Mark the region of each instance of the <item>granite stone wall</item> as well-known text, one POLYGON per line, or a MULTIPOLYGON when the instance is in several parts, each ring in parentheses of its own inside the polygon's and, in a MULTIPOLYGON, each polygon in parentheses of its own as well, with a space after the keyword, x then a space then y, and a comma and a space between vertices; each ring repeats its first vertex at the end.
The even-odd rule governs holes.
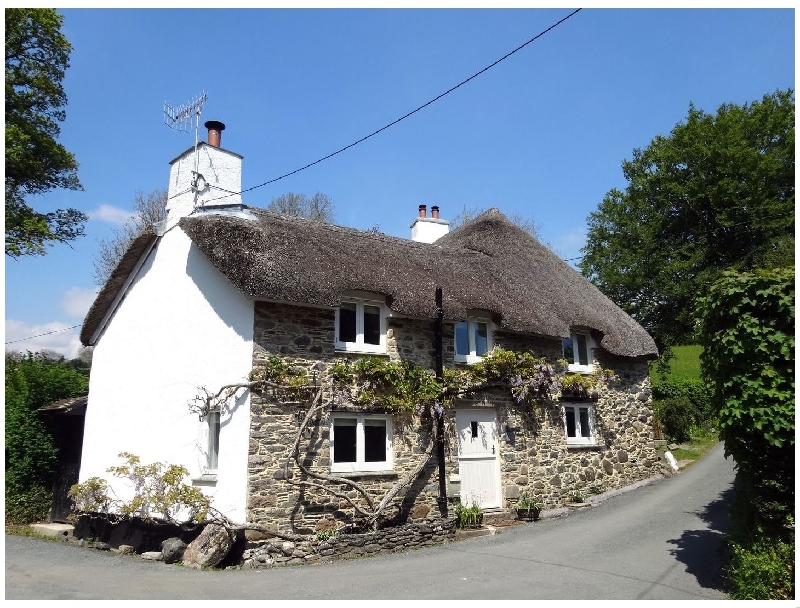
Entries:
MULTIPOLYGON (((595 398, 586 402, 593 408, 597 446, 567 446, 561 401, 557 399, 533 407, 517 405, 506 391, 495 390, 457 401, 453 406, 493 408, 497 415, 500 438, 499 457, 504 508, 512 510, 522 491, 530 491, 550 509, 568 503, 576 492, 586 495, 618 488, 659 473, 659 467, 653 441, 652 401, 646 360, 616 357, 596 348, 595 359, 618 374, 620 380, 600 389, 595 398)), ((354 510, 347 501, 315 487, 296 485, 303 477, 297 466, 286 468, 306 405, 268 392, 251 396, 248 520, 288 532, 308 534, 342 526, 353 521, 354 510)), ((315 371, 317 382, 326 387, 331 366, 338 358, 359 356, 334 351, 334 311, 258 302, 255 311, 254 366, 274 355, 287 356, 315 371)), ((392 471, 346 475, 365 489, 377 503, 393 485, 420 462, 432 437, 432 421, 406 413, 392 415, 394 464, 392 471)), ((437 461, 434 455, 411 486, 399 494, 385 514, 385 523, 398 524, 418 519, 439 518, 437 461)), ((432 321, 388 318, 387 355, 391 360, 407 359, 432 370, 434 362, 432 321)), ((317 473, 330 474, 330 407, 314 421, 311 436, 301 440, 302 464, 317 473)), ((530 350, 553 361, 561 357, 561 340, 496 332, 493 343, 504 348, 530 350)), ((448 476, 459 472, 454 412, 448 412, 446 420, 447 435, 446 466, 448 476)), ((453 366, 453 324, 444 325, 444 360, 447 367, 453 366)), ((355 499, 359 492, 343 483, 335 491, 355 499)))

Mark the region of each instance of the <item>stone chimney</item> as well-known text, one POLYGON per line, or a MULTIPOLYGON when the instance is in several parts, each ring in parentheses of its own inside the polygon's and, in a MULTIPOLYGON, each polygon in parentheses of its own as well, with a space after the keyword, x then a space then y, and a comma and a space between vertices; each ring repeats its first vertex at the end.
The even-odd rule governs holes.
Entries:
POLYGON ((426 205, 419 205, 419 215, 411 225, 411 240, 419 242, 432 243, 449 232, 449 222, 439 218, 439 206, 431 206, 431 217, 427 217, 427 209, 426 205))
POLYGON ((242 156, 221 148, 221 134, 225 127, 224 123, 212 120, 205 123, 208 133, 207 142, 200 142, 197 147, 193 146, 171 161, 168 191, 166 230, 174 226, 180 218, 199 211, 221 213, 241 212, 244 208, 240 194, 241 190, 242 156))

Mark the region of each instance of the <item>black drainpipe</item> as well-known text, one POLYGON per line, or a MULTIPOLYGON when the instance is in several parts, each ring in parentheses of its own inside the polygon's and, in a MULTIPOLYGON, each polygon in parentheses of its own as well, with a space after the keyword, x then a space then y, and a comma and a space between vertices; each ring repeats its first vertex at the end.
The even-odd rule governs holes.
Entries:
MULTIPOLYGON (((436 417, 437 421, 437 446, 439 466, 439 496, 437 500, 440 512, 443 517, 447 517, 447 494, 445 468, 444 418, 443 400, 439 400, 436 417)), ((443 382, 443 348, 442 344, 443 326, 443 311, 442 288, 437 286, 435 296, 436 306, 435 337, 435 368, 436 380, 441 386, 443 382)))

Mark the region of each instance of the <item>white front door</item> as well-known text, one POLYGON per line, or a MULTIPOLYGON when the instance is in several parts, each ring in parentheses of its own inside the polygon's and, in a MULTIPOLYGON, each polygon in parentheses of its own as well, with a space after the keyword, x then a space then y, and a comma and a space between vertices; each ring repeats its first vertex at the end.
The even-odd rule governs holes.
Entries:
POLYGON ((473 503, 483 508, 496 508, 501 506, 498 429, 495 411, 482 409, 456 410, 456 423, 458 431, 459 472, 460 482, 460 496, 462 504, 471 507, 473 503))

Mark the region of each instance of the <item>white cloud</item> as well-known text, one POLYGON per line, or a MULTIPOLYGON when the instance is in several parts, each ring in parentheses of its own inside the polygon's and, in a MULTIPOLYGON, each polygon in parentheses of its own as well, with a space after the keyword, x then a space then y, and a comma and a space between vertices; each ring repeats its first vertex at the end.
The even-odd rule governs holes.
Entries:
POLYGON ((135 215, 132 212, 106 204, 102 204, 94 210, 87 213, 90 220, 97 220, 114 224, 123 225, 135 215))
POLYGON ((69 324, 57 321, 41 324, 32 324, 14 320, 6 319, 5 324, 5 351, 38 352, 45 350, 58 352, 68 358, 75 358, 81 346, 79 338, 80 327, 71 328, 69 324))
POLYGON ((88 289, 77 287, 72 287, 63 294, 60 304, 62 311, 70 317, 78 319, 83 319, 88 311, 96 296, 99 290, 97 289, 88 289))

